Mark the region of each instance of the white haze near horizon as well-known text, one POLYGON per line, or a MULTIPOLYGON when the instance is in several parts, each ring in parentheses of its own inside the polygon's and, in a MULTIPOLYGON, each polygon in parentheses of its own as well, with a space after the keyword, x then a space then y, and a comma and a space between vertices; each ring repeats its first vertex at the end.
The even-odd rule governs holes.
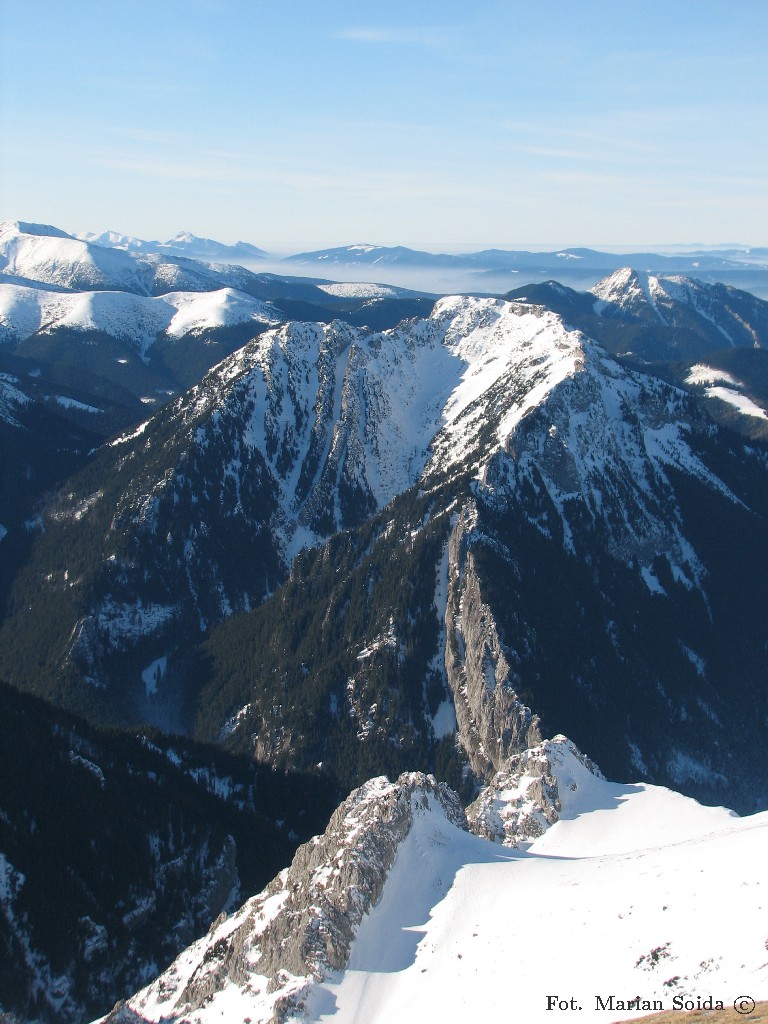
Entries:
MULTIPOLYGON (((396 263, 377 263, 357 264, 312 262, 307 264, 278 259, 235 261, 254 273, 264 273, 319 281, 384 284, 434 295, 463 294, 501 294, 527 285, 554 279, 578 291, 587 291, 610 272, 587 267, 582 269, 570 262, 562 268, 563 272, 552 270, 537 271, 527 268, 491 273, 467 269, 436 268, 425 266, 405 267, 396 263)), ((768 260, 764 260, 756 269, 755 275, 734 286, 751 292, 760 298, 768 299, 768 281, 764 280, 768 260)), ((557 250, 543 249, 537 251, 548 252, 557 250)), ((750 267, 745 263, 745 275, 750 267)), ((462 248, 461 252, 474 251, 462 248)))
MULTIPOLYGON (((531 274, 522 274, 510 273, 490 280, 487 275, 475 273, 471 271, 423 267, 405 268, 396 264, 330 264, 324 267, 322 263, 305 264, 284 262, 279 260, 243 261, 239 264, 255 273, 269 273, 281 276, 303 278, 320 281, 386 284, 419 292, 440 295, 470 292, 474 294, 482 292, 494 293, 515 288, 520 284, 529 283, 532 279, 531 274)), ((541 274, 539 279, 544 280, 550 275, 541 274)), ((591 283, 595 283, 601 275, 597 275, 591 283)))

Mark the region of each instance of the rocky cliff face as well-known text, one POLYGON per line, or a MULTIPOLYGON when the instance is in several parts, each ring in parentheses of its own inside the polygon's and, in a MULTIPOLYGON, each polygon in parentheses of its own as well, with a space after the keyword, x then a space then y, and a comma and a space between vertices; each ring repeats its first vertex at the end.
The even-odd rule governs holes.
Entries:
POLYGON ((356 930, 364 915, 378 902, 395 857, 416 816, 433 809, 453 825, 466 828, 466 818, 457 797, 450 789, 419 773, 410 773, 391 783, 384 778, 373 779, 351 794, 333 815, 325 833, 299 848, 292 862, 262 893, 250 900, 232 917, 216 921, 206 937, 189 948, 157 981, 109 1014, 104 1024, 126 1024, 137 1021, 158 1021, 181 1016, 191 1022, 202 1020, 205 1013, 234 999, 247 1001, 249 1014, 254 1021, 279 1023, 301 1010, 312 979, 321 979, 346 965, 356 930))
POLYGON ((472 552, 473 530, 477 523, 477 509, 473 500, 464 506, 452 531, 449 542, 449 577, 445 617, 445 670, 456 713, 458 739, 476 776, 487 780, 512 754, 540 741, 538 719, 520 698, 515 689, 512 670, 498 632, 493 612, 482 596, 481 585, 472 552))
POLYGON ((467 809, 469 828, 475 834, 512 848, 520 848, 539 836, 558 820, 563 807, 578 790, 584 770, 602 780, 603 775, 594 763, 564 736, 559 735, 511 756, 467 809))

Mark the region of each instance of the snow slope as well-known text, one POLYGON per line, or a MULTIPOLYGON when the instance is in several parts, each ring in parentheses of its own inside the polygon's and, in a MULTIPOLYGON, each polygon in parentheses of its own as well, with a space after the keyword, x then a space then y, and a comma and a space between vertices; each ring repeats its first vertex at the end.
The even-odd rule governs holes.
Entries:
POLYGON ((561 812, 561 819, 523 852, 509 854, 432 816, 419 819, 401 848, 380 902, 360 927, 346 972, 315 987, 308 1006, 310 1020, 349 1024, 421 1024, 425 1020, 449 1022, 518 1020, 533 1024, 564 1018, 560 1013, 547 1010, 547 997, 574 998, 582 1008, 577 1019, 584 1022, 631 1019, 642 1005, 622 1011, 615 1000, 647 999, 672 1009, 674 995, 713 997, 729 1005, 744 992, 758 999, 768 996, 768 881, 763 870, 768 849, 768 813, 738 820, 721 808, 705 808, 670 791, 650 786, 621 786, 599 780, 572 762, 559 770, 577 775, 579 788, 561 812), (612 1013, 597 1007, 596 998, 615 997, 612 1013))
POLYGON ((335 320, 331 325, 291 323, 265 333, 216 367, 208 380, 179 403, 179 420, 195 418, 206 410, 230 418, 247 409, 247 421, 237 426, 245 446, 264 452, 280 495, 283 523, 272 524, 285 539, 286 560, 324 534, 315 528, 321 513, 346 526, 337 496, 341 476, 369 498, 372 507, 381 507, 420 479, 424 471, 449 469, 473 457, 479 466, 502 444, 525 412, 575 369, 581 356, 583 336, 567 329, 556 315, 502 300, 459 298, 441 299, 428 319, 403 323, 388 332, 372 333, 335 320), (490 423, 494 437, 485 438, 490 423))
POLYGON ((693 387, 703 387, 707 397, 719 399, 735 408, 744 415, 763 419, 768 418, 768 413, 748 396, 743 393, 745 385, 727 372, 710 367, 704 364, 696 364, 691 367, 684 382, 693 387))
POLYGON ((256 320, 262 323, 277 323, 282 317, 268 304, 229 288, 206 292, 171 292, 156 298, 119 291, 58 292, 14 284, 0 284, 0 339, 16 344, 36 333, 65 328, 81 331, 99 331, 129 343, 145 355, 159 333, 165 331, 171 337, 180 338, 189 333, 256 320))
MULTIPOLYGON (((380 898, 358 926, 345 969, 331 970, 321 956, 307 976, 280 970, 272 983, 254 971, 275 957, 261 937, 282 912, 295 885, 284 872, 264 893, 190 949, 159 980, 127 1003, 136 1016, 113 1013, 109 1021, 181 1021, 202 1024, 225 1019, 267 1024, 282 1007, 283 1019, 340 1024, 405 1024, 516 1021, 535 1024, 564 1019, 571 1010, 547 1008, 549 998, 576 1002, 579 1022, 619 1021, 646 1011, 674 1008, 674 998, 720 1000, 729 1007, 738 996, 768 997, 768 882, 764 868, 768 851, 768 812, 742 819, 726 809, 706 807, 661 787, 611 784, 594 773, 564 736, 542 745, 559 798, 559 820, 524 848, 512 850, 464 831, 434 794, 409 798, 412 818, 387 875, 380 898), (249 913, 254 922, 253 947, 245 940, 245 960, 231 940, 249 913), (212 970, 215 983, 199 988, 212 970)), ((335 843, 326 849, 332 861, 309 872, 315 899, 355 854, 357 840, 376 819, 374 800, 381 799, 381 817, 392 821, 392 802, 405 777, 395 786, 376 780, 348 798, 335 843)), ((328 943, 324 909, 317 917, 318 940, 328 943)), ((346 897, 359 903, 352 886, 346 897)))
MULTIPOLYGON (((339 529, 353 526, 416 483, 428 489, 445 474, 471 473, 486 502, 500 508, 518 506, 525 491, 542 496, 521 509, 545 536, 560 532, 568 551, 594 540, 582 527, 591 523, 613 555, 628 565, 637 560, 652 591, 662 590, 651 568, 658 554, 667 554, 675 577, 691 587, 701 583, 703 567, 682 528, 668 475, 670 466, 702 481, 710 489, 733 496, 693 453, 687 437, 691 413, 689 396, 665 383, 623 368, 593 342, 541 307, 490 298, 448 297, 438 301, 428 319, 405 322, 378 334, 337 321, 327 325, 292 322, 262 333, 216 366, 206 378, 143 428, 142 446, 153 446, 156 425, 174 437, 173 452, 217 450, 215 469, 168 464, 158 476, 139 477, 117 512, 120 522, 139 524, 155 517, 160 499, 179 521, 190 523, 183 559, 187 564, 211 526, 191 494, 211 487, 211 471, 225 475, 237 498, 235 515, 253 537, 267 527, 275 553, 287 568, 300 550, 339 529), (264 468, 271 503, 251 498, 256 463, 264 468)), ((174 293, 154 299, 120 295, 115 310, 130 302, 148 307, 169 335, 247 314, 259 304, 226 288, 216 293, 174 293)), ((216 598, 216 617, 261 600, 261 591, 248 592, 233 577, 216 598)), ((88 298, 56 295, 52 301, 87 302, 88 298)), ((148 345, 155 336, 149 328, 136 344, 148 345)), ((123 446, 138 435, 135 430, 118 439, 123 446)))
POLYGON ((106 289, 123 290, 142 295, 150 293, 154 272, 150 265, 121 250, 104 248, 73 237, 50 226, 7 221, 0 223, 0 274, 17 280, 38 282, 47 286, 77 290, 82 289, 106 289))
POLYGON ((716 386, 706 388, 706 393, 708 397, 717 398, 738 410, 741 414, 761 419, 768 418, 768 413, 754 402, 750 398, 731 388, 716 386))
POLYGON ((400 296, 409 294, 406 290, 395 288, 391 286, 365 282, 338 282, 340 283, 322 284, 318 285, 320 290, 334 297, 343 298, 365 298, 369 299, 386 298, 396 298, 400 296))

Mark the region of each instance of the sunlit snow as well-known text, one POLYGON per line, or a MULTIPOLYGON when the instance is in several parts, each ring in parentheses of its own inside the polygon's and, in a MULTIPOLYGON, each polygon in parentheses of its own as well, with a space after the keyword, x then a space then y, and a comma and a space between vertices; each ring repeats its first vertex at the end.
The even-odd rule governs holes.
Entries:
POLYGON ((61 407, 92 413, 99 413, 103 411, 97 407, 90 405, 65 396, 56 395, 55 400, 61 407))
POLYGON ((718 384, 731 385, 737 387, 743 386, 733 376, 725 371, 711 367, 705 364, 696 364, 691 366, 685 379, 685 383, 692 386, 718 384))
POLYGON ((708 397, 718 398, 737 409, 741 414, 759 418, 768 418, 768 412, 759 406, 748 397, 731 388, 719 386, 713 386, 706 389, 706 393, 708 397))
MULTIPOLYGON (((513 849, 470 834, 453 825, 432 797, 416 804, 412 826, 398 848, 379 901, 358 926, 346 968, 320 979, 281 973, 276 987, 260 974, 259 937, 280 912, 287 894, 285 873, 278 877, 275 895, 262 894, 184 952, 160 979, 129 1001, 145 1021, 161 1021, 180 1013, 189 1024, 248 1019, 254 1024, 270 1022, 277 994, 307 1001, 294 1019, 312 1024, 464 1024, 469 1021, 545 1024, 574 1018, 592 1024, 638 1017, 637 998, 671 1010, 674 998, 712 998, 730 1006, 739 995, 768 998, 768 878, 768 812, 741 819, 725 808, 707 807, 662 787, 610 783, 592 773, 563 736, 549 743, 549 765, 560 797, 559 819, 540 836, 513 849), (195 1009, 183 1006, 189 981, 226 947, 226 938, 251 915, 252 924, 238 978, 230 977, 195 1009), (551 1000, 574 1001, 579 1011, 553 1011, 551 1000)), ((317 866, 311 882, 322 889, 352 852, 357 829, 350 818, 349 835, 331 862, 317 866)), ((385 779, 368 783, 371 795, 388 790, 385 779)))
POLYGON ((326 293, 335 297, 346 298, 396 298, 402 291, 390 286, 363 282, 358 283, 352 282, 339 282, 341 283, 322 284, 318 285, 319 289, 326 293))
POLYGON ((206 292, 172 292, 155 298, 118 291, 59 292, 16 284, 0 283, 0 329, 11 333, 17 340, 24 340, 39 331, 47 332, 56 329, 104 332, 135 347, 143 358, 161 331, 177 339, 189 334, 246 322, 276 323, 280 318, 276 311, 266 303, 229 288, 206 292))
POLYGON ((706 808, 667 790, 648 786, 622 786, 589 778, 585 769, 558 822, 524 852, 509 851, 464 833, 434 816, 418 819, 399 852, 381 901, 360 927, 347 971, 313 989, 307 1019, 338 1024, 421 1024, 428 1019, 450 1024, 474 1020, 541 1024, 569 1018, 547 1009, 548 996, 577 1001, 579 1022, 615 1021, 637 1016, 637 1009, 609 1013, 597 1007, 597 997, 658 999, 668 1009, 675 995, 713 995, 729 1004, 746 991, 756 999, 768 997, 767 913, 768 887, 764 867, 768 853, 768 813, 738 820, 722 809, 706 808))

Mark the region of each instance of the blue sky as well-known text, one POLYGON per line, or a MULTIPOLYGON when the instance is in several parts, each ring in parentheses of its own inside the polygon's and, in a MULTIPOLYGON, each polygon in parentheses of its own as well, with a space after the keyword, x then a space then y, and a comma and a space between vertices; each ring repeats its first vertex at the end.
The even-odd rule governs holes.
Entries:
POLYGON ((647 0, 639 4, 602 0, 477 0, 470 2, 335 0, 125 0, 0 0, 0 109, 2 137, 0 217, 51 222, 71 231, 114 229, 143 237, 166 238, 183 229, 231 242, 241 238, 275 251, 365 241, 437 248, 706 243, 768 244, 768 5, 762 0, 647 0))

